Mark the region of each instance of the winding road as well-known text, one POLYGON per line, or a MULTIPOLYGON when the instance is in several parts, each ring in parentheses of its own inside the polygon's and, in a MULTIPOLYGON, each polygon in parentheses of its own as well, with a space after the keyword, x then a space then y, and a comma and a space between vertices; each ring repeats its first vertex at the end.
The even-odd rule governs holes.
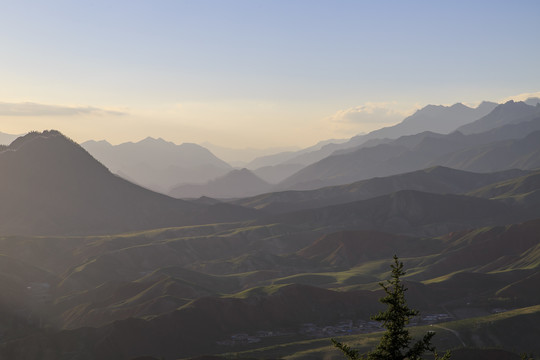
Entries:
POLYGON ((436 324, 433 324, 430 326, 440 328, 448 331, 454 334, 465 348, 466 344, 465 343, 458 332, 452 329, 447 328, 436 324))

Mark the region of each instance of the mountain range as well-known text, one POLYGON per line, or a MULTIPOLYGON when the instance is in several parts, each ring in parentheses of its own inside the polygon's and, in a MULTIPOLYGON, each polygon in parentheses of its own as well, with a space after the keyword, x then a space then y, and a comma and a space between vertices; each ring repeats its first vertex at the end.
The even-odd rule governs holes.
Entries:
MULTIPOLYGON (((277 190, 296 189, 313 189, 324 186, 342 184, 378 176, 383 176, 421 169, 433 165, 441 165, 484 172, 482 166, 463 167, 438 157, 475 145, 490 143, 499 140, 524 137, 535 129, 540 131, 540 126, 535 120, 540 117, 540 106, 534 106, 521 102, 509 102, 499 105, 489 102, 484 102, 474 109, 459 103, 449 106, 426 106, 396 125, 354 137, 347 141, 328 140, 302 150, 278 153, 258 158, 247 164, 253 174, 246 172, 238 173, 229 165, 216 157, 206 149, 194 144, 175 145, 162 139, 148 138, 136 143, 126 143, 114 146, 104 141, 89 141, 82 144, 92 155, 102 162, 113 172, 133 182, 162 193, 188 198, 200 196, 223 198, 238 198, 277 190), (335 156, 377 147, 376 151, 364 150, 357 158, 367 157, 365 161, 357 160, 363 169, 360 175, 356 166, 344 171, 336 168, 339 162, 349 163, 349 159, 341 160, 335 156), (245 185, 246 192, 237 191, 227 184, 232 179, 245 185), (436 149, 425 149, 431 138, 443 139, 436 149), (461 139, 455 134, 446 134, 457 128, 469 136, 461 139), (331 174, 332 179, 327 179, 325 172, 331 174), (398 160, 391 152, 401 155, 398 160), (391 162, 399 162, 398 167, 391 162), (404 149, 395 145, 409 147, 404 149), (409 154, 401 154, 404 150, 409 154)), ((505 165, 487 169, 493 171, 510 168, 505 165)), ((529 99, 529 103, 534 103, 534 99, 529 99)))
POLYGON ((476 173, 438 166, 386 177, 373 178, 344 185, 325 187, 313 190, 274 192, 241 199, 233 202, 236 204, 261 210, 274 214, 306 209, 311 209, 363 200, 392 193, 403 190, 413 190, 432 193, 447 194, 462 194, 488 185, 528 174, 528 171, 516 170, 510 170, 492 173, 476 173))
MULTIPOLYGON (((539 143, 536 138, 535 131, 540 130, 540 116, 533 119, 522 118, 520 114, 516 114, 515 120, 523 119, 522 123, 513 121, 508 124, 482 133, 466 135, 456 132, 446 135, 427 132, 401 137, 393 141, 369 147, 363 147, 347 152, 337 153, 302 169, 279 184, 279 188, 286 189, 308 190, 325 186, 343 184, 378 176, 384 176, 422 169, 430 166, 441 165, 460 169, 476 171, 497 171, 514 167, 520 167, 524 169, 531 169, 538 166, 534 159, 539 143), (503 151, 507 147, 513 149, 505 154, 506 158, 498 160, 494 163, 487 157, 479 158, 503 151), (468 164, 462 160, 461 153, 466 153, 468 164), (509 143, 502 140, 512 139, 509 143), (522 160, 530 157, 529 161, 522 160)), ((515 103, 511 102, 499 106, 493 111, 514 107, 515 103)), ((535 110, 537 108, 522 104, 535 110)))
MULTIPOLYGON (((176 186, 176 197, 205 197, 183 201, 129 182, 58 131, 32 132, 0 147, 0 288, 0 359, 29 360, 83 359, 90 360, 223 359, 337 359, 343 356, 332 347, 330 338, 345 339, 361 352, 369 350, 380 339, 382 327, 369 317, 384 309, 380 283, 389 277, 392 256, 397 254, 405 266, 406 301, 421 314, 412 319, 409 328, 415 339, 436 330, 435 344, 440 351, 451 350, 457 359, 519 359, 519 353, 540 353, 537 337, 540 328, 540 121, 534 101, 525 103, 483 104, 474 110, 459 104, 448 107, 429 107, 418 111, 403 125, 385 130, 400 136, 350 140, 350 149, 327 143, 299 155, 307 157, 332 149, 332 155, 309 165, 276 186, 257 177, 257 170, 229 168, 205 185, 176 186), (453 131, 448 123, 451 115, 462 114, 451 126, 469 125, 474 131, 453 131), (445 131, 427 128, 426 123, 445 124, 445 131)), ((196 168, 199 161, 227 167, 210 153, 196 145, 176 145, 160 139, 151 139, 116 146, 91 142, 86 145, 122 152, 117 159, 136 168, 130 148, 143 163, 152 163, 160 150, 169 164, 187 163, 185 169, 196 168)), ((278 176, 271 169, 285 166, 285 162, 268 166, 266 176, 278 176)))
POLYGON ((327 142, 320 148, 302 150, 293 154, 289 153, 281 155, 278 154, 255 159, 251 164, 250 168, 283 164, 300 164, 305 166, 316 162, 330 155, 337 150, 348 149, 359 146, 369 140, 378 139, 393 139, 426 131, 441 133, 449 133, 461 126, 481 118, 491 112, 498 104, 491 102, 482 102, 478 107, 474 108, 458 103, 451 106, 434 105, 430 105, 418 110, 412 115, 406 118, 398 124, 373 131, 367 134, 359 135, 352 138, 347 141, 338 143, 334 142, 327 142))

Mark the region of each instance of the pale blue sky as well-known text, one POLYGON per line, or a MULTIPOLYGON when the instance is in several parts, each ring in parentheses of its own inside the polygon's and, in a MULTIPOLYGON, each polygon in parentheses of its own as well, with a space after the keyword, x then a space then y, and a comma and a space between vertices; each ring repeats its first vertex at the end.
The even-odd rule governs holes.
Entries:
POLYGON ((396 122, 419 107, 430 104, 474 103, 483 100, 499 101, 519 94, 540 92, 540 1, 351 1, 329 0, 171 1, 1 1, 0 16, 0 38, 3 49, 0 58, 0 132, 19 132, 56 128, 77 140, 107 139, 114 143, 155 135, 177 142, 210 142, 234 147, 288 145, 306 146, 329 137, 348 137, 396 122))

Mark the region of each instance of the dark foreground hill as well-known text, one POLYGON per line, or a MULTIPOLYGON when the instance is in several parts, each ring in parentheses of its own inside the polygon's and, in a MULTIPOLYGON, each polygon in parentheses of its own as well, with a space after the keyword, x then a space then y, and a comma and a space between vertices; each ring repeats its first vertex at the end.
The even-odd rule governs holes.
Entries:
POLYGON ((201 298, 168 314, 146 320, 132 318, 116 322, 100 328, 82 328, 71 331, 37 333, 23 340, 25 345, 19 341, 10 342, 0 349, 0 356, 13 359, 33 358, 33 353, 47 354, 40 359, 58 359, 68 352, 78 356, 84 354, 89 359, 112 360, 126 360, 145 354, 173 360, 179 356, 191 356, 207 352, 226 351, 228 346, 217 343, 226 340, 235 333, 246 331, 252 332, 278 328, 285 329, 296 324, 309 322, 324 323, 333 319, 337 316, 365 317, 379 309, 376 299, 379 294, 369 291, 359 291, 352 293, 343 293, 301 285, 286 285, 268 289, 270 293, 265 296, 245 298, 201 298))
POLYGON ((253 217, 253 211, 223 204, 212 206, 190 203, 158 194, 131 183, 111 173, 77 144, 56 131, 46 131, 42 133, 34 132, 15 140, 11 145, 0 152, 0 234, 94 234, 113 233, 186 224, 232 221, 253 217), (221 207, 220 211, 215 211, 214 206, 221 207))

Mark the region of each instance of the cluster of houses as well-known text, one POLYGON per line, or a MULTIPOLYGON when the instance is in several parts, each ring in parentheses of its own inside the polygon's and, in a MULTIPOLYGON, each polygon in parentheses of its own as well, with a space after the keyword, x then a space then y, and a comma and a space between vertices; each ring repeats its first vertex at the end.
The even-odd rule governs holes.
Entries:
MULTIPOLYGON (((252 335, 245 333, 234 334, 229 339, 217 342, 219 345, 234 346, 232 345, 248 344, 260 342, 264 338, 269 337, 289 335, 307 335, 313 338, 321 338, 354 334, 375 332, 384 330, 380 322, 369 320, 358 320, 355 322, 352 320, 345 320, 333 325, 317 325, 313 323, 308 323, 302 324, 300 328, 293 332, 273 331, 259 331, 252 335)), ((451 316, 445 313, 429 314, 419 317, 413 318, 410 323, 411 326, 426 324, 432 324, 452 320, 451 316)))

